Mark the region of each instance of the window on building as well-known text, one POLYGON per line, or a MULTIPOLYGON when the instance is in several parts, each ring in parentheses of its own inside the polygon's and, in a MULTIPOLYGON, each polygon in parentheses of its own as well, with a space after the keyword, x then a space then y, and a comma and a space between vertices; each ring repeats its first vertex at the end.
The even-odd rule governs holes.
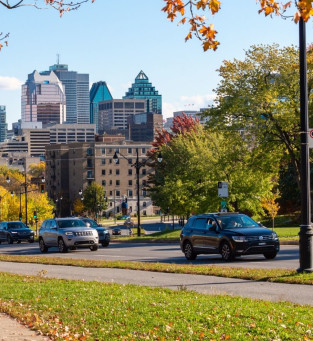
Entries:
POLYGON ((116 180, 116 186, 119 186, 120 184, 120 180, 116 180))
POLYGON ((92 148, 88 148, 87 151, 87 155, 92 156, 93 154, 93 149, 92 148))
POLYGON ((112 175, 112 169, 109 170, 109 175, 112 175))
POLYGON ((146 169, 142 169, 142 175, 146 175, 146 169))
POLYGON ((120 197, 120 191, 118 190, 116 190, 116 196, 119 197, 120 197))
POLYGON ((113 195, 113 191, 110 191, 110 196, 112 196, 113 195))
POLYGON ((133 190, 128 190, 128 197, 133 197, 133 190))
POLYGON ((118 169, 116 169, 115 172, 116 175, 119 175, 120 174, 120 170, 118 169))
POLYGON ((104 154, 105 154, 105 150, 106 152, 105 148, 101 148, 101 153, 104 154))
POLYGON ((132 180, 128 180, 128 185, 131 186, 132 186, 132 180))
POLYGON ((128 169, 128 175, 132 175, 133 173, 132 174, 132 169, 128 169))
POLYGON ((102 186, 106 186, 106 180, 102 180, 102 186))
POLYGON ((132 164, 132 160, 130 159, 128 159, 128 164, 132 165, 130 164, 132 164))
POLYGON ((143 202, 143 207, 146 207, 147 205, 147 203, 145 202, 143 202))
POLYGON ((146 148, 142 148, 142 154, 146 154, 146 148))
POLYGON ((106 175, 106 170, 104 169, 102 169, 102 175, 106 175))
POLYGON ((128 154, 132 154, 132 148, 128 148, 128 154))
POLYGON ((104 165, 106 164, 106 159, 102 159, 101 161, 103 166, 104 165))
POLYGON ((92 166, 93 168, 93 164, 92 159, 87 159, 87 167, 91 168, 92 166))
POLYGON ((112 185, 113 184, 112 180, 109 180, 109 185, 112 185))

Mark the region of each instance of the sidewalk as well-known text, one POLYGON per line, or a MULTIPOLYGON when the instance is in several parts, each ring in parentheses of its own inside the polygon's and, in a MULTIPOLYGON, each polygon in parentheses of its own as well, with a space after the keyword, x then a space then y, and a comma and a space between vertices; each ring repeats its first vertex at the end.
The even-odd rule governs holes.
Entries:
MULTIPOLYGON (((302 305, 313 305, 313 286, 307 285, 285 284, 243 280, 239 279, 210 276, 177 274, 164 273, 130 270, 101 268, 84 268, 64 266, 36 264, 23 264, 7 262, 0 262, 0 271, 26 275, 36 275, 44 269, 46 273, 46 277, 74 280, 94 281, 125 284, 131 284, 155 287, 168 288, 175 290, 184 289, 212 295, 223 294, 259 299, 277 302, 282 301, 286 301, 302 305)), ((45 341, 50 339, 40 336, 36 336, 35 333, 26 329, 10 319, 11 321, 4 317, 0 313, 0 326, 8 325, 8 328, 1 328, 0 341, 45 341)))

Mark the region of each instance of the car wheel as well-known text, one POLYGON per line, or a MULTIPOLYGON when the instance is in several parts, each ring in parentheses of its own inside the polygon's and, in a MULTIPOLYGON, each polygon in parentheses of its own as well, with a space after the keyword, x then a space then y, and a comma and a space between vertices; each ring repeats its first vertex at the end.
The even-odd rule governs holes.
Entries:
POLYGON ((276 257, 277 253, 278 252, 268 252, 263 254, 266 259, 274 259, 276 257))
POLYGON ((11 236, 9 235, 7 235, 7 243, 9 244, 13 244, 13 240, 11 236))
POLYGON ((227 262, 229 262, 233 260, 234 259, 234 255, 228 242, 224 242, 221 247, 221 251, 222 259, 227 262))
POLYGON ((190 242, 186 242, 184 246, 184 250, 183 251, 187 260, 195 260, 197 256, 197 255, 194 251, 192 244, 190 242))
POLYGON ((109 245, 109 243, 102 243, 103 248, 104 247, 108 247, 109 245))
POLYGON ((46 253, 48 250, 48 248, 45 244, 43 239, 40 239, 39 244, 40 251, 43 253, 46 253))
POLYGON ((98 249, 98 244, 96 244, 90 247, 91 252, 92 251, 97 251, 98 249))
POLYGON ((61 237, 58 241, 58 248, 60 253, 66 253, 68 252, 68 248, 65 244, 62 238, 61 237))

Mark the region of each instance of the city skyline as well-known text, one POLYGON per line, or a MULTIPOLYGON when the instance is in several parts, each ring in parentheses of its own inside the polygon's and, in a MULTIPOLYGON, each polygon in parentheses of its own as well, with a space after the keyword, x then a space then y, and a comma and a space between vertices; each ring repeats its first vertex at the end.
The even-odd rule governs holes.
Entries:
MULTIPOLYGON (((221 44, 216 52, 203 52, 200 42, 195 39, 185 44, 186 28, 169 22, 161 11, 164 4, 162 0, 152 2, 134 1, 119 7, 117 12, 113 2, 105 1, 97 1, 93 4, 86 4, 77 11, 67 13, 60 19, 57 13, 50 10, 38 10, 26 7, 11 11, 1 8, 3 17, 1 30, 10 32, 9 45, 0 51, 0 105, 6 106, 8 124, 10 129, 12 123, 21 118, 21 85, 27 80, 27 75, 35 70, 39 72, 47 70, 49 66, 57 62, 57 55, 60 54, 60 63, 68 64, 70 70, 90 74, 89 87, 95 82, 106 81, 114 99, 121 99, 133 82, 138 73, 142 70, 162 96, 162 109, 164 118, 172 116, 174 111, 189 110, 197 110, 211 103, 214 96, 213 89, 217 87, 219 78, 217 70, 224 59, 244 59, 244 51, 254 44, 278 43, 282 46, 291 45, 298 45, 298 27, 293 22, 276 17, 272 19, 258 14, 258 5, 253 1, 247 2, 246 6, 235 4, 223 4, 222 10, 211 20, 218 32, 218 38, 221 44)), ((311 21, 307 24, 307 43, 313 42, 313 25, 311 21)))

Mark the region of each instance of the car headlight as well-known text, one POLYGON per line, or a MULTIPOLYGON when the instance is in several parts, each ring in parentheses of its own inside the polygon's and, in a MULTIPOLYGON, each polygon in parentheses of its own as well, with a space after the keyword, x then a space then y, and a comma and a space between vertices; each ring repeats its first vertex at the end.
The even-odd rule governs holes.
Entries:
POLYGON ((272 239, 277 240, 278 240, 278 236, 275 231, 274 233, 273 231, 272 235, 272 239))
POLYGON ((31 231, 30 234, 34 234, 34 231, 31 231))
POLYGON ((65 232, 65 235, 68 236, 73 236, 73 232, 65 232))
POLYGON ((237 242, 244 242, 248 241, 245 236, 232 236, 232 239, 237 242))
POLYGON ((18 232, 13 231, 10 233, 14 234, 18 234, 18 232))

